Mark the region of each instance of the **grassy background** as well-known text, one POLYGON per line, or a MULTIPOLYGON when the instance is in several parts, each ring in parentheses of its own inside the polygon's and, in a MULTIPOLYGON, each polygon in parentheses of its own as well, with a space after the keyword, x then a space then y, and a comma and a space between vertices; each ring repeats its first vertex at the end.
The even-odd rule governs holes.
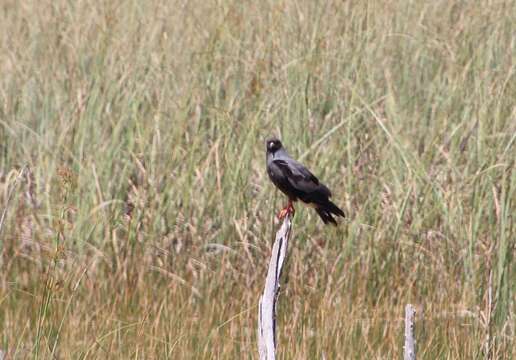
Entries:
POLYGON ((516 353, 515 255, 516 229, 516 1, 451 2, 447 1, 246 1, 8 1, 0 3, 0 215, 6 214, 0 228, 0 347, 12 358, 112 358, 229 359, 256 358, 256 308, 277 223, 273 217, 285 201, 272 187, 265 173, 264 139, 271 134, 280 136, 291 154, 301 159, 334 190, 334 201, 349 215, 338 228, 324 227, 311 209, 298 209, 286 276, 279 307, 280 359, 400 358, 402 353, 403 309, 407 302, 416 303, 418 352, 420 359, 512 358, 516 353))

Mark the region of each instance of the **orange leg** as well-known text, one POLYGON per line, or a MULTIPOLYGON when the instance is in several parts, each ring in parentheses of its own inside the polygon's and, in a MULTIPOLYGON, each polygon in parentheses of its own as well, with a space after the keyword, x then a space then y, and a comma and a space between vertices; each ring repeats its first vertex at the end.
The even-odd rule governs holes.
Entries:
POLYGON ((293 204, 293 202, 289 199, 287 206, 283 209, 280 212, 277 217, 278 217, 279 220, 283 220, 287 214, 295 215, 295 210, 293 204))

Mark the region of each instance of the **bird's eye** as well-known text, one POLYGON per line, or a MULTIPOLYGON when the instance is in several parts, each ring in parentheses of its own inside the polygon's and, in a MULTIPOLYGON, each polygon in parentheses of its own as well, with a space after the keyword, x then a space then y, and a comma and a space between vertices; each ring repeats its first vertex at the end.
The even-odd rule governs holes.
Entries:
POLYGON ((273 148, 274 147, 274 143, 272 140, 269 144, 269 148, 273 148))

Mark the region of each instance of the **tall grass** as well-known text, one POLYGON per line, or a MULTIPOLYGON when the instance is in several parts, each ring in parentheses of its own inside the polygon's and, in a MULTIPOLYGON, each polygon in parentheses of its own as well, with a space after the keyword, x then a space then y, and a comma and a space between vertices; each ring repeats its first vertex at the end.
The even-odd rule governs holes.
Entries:
POLYGON ((333 189, 334 199, 348 215, 338 228, 324 227, 313 211, 297 209, 287 279, 279 305, 280 359, 401 358, 403 307, 408 301, 418 306, 416 333, 419 358, 432 359, 513 358, 515 353, 516 134, 516 2, 382 1, 260 1, 56 1, 3 1, 0 6, 0 212, 7 214, 1 228, 0 347, 14 358, 228 358, 256 358, 256 308, 275 228, 274 214, 285 201, 267 180, 264 168, 264 139, 273 133, 333 189))

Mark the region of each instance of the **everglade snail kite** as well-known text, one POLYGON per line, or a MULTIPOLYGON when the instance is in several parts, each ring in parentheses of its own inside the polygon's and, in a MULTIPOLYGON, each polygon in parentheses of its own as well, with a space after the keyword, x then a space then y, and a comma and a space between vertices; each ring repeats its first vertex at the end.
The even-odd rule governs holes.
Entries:
POLYGON ((289 156, 279 139, 275 138, 271 138, 266 141, 266 156, 267 172, 271 180, 276 187, 288 197, 288 205, 279 213, 278 218, 283 219, 288 213, 292 214, 295 212, 293 203, 299 200, 308 206, 313 207, 325 224, 331 223, 337 226, 337 222, 332 215, 340 216, 344 217, 344 212, 329 199, 332 195, 330 190, 322 183, 303 165, 289 156))

